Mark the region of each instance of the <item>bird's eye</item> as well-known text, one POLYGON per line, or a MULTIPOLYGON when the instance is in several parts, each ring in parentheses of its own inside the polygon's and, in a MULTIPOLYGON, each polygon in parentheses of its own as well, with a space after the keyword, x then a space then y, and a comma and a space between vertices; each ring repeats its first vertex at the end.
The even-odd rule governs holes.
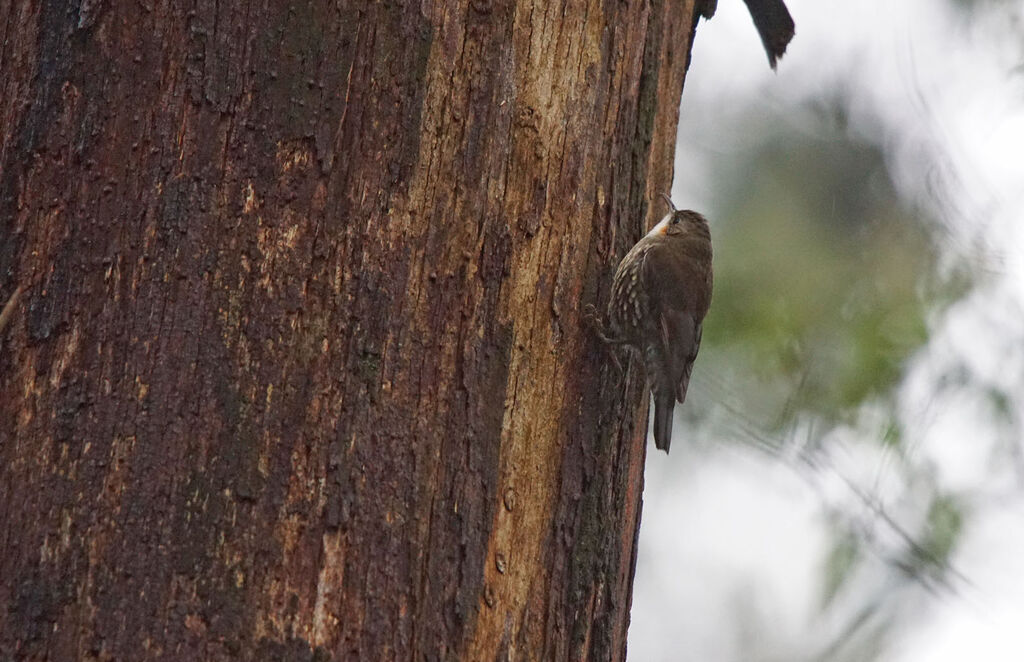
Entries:
POLYGON ((679 218, 678 216, 674 216, 672 219, 671 223, 674 224, 678 224, 680 219, 679 218))

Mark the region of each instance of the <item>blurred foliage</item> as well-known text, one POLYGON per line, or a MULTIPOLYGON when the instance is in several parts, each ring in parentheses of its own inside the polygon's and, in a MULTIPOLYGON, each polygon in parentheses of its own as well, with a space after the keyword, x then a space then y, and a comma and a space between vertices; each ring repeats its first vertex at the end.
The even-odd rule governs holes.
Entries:
POLYGON ((907 580, 931 587, 947 585, 951 558, 964 526, 962 503, 939 487, 927 466, 914 462, 907 422, 900 415, 896 398, 911 359, 929 342, 931 329, 946 309, 977 286, 970 265, 952 265, 942 246, 942 223, 898 191, 887 161, 885 133, 871 126, 851 126, 845 111, 855 100, 841 96, 827 103, 813 102, 785 116, 773 116, 760 107, 739 124, 746 129, 727 159, 715 159, 713 236, 715 248, 715 294, 705 329, 698 379, 709 406, 688 408, 723 439, 738 439, 788 459, 808 474, 829 469, 826 440, 833 429, 856 430, 902 487, 916 514, 903 522, 889 514, 876 495, 841 476, 860 503, 849 512, 826 509, 832 537, 821 567, 821 610, 845 615, 834 639, 815 645, 822 660, 870 660, 882 655, 892 619, 887 617, 890 586, 865 593, 862 580, 874 576, 867 568, 881 560, 907 580))
POLYGON ((827 608, 832 602, 856 565, 861 553, 861 547, 859 539, 847 531, 842 531, 835 539, 826 561, 822 606, 827 608))
POLYGON ((987 40, 1006 38, 1008 45, 1016 44, 1015 50, 1016 65, 1010 70, 1017 75, 1024 74, 1024 42, 1019 37, 1024 28, 1024 4, 1019 0, 947 0, 948 4, 958 13, 958 17, 968 26, 984 24, 982 33, 987 40))
POLYGON ((995 11, 1009 11, 1019 7, 1019 0, 948 0, 953 7, 972 15, 985 12, 995 11))
POLYGON ((715 218, 715 296, 707 322, 704 351, 758 377, 758 390, 772 389, 788 401, 774 426, 788 426, 797 412, 809 412, 833 425, 850 422, 864 402, 887 395, 900 382, 905 361, 928 340, 928 318, 962 295, 971 284, 966 269, 950 273, 939 269, 939 253, 929 232, 931 225, 922 210, 909 207, 893 187, 882 147, 847 129, 838 109, 835 114, 805 113, 804 118, 817 125, 796 127, 790 122, 776 121, 762 133, 768 138, 735 161, 735 170, 717 179, 731 184, 719 192, 720 218, 715 218))
POLYGON ((915 566, 919 567, 923 564, 941 572, 947 567, 953 548, 961 533, 963 525, 963 512, 957 499, 953 495, 939 494, 933 500, 928 511, 926 529, 917 546, 913 549, 917 562, 915 566))
MULTIPOLYGON (((1001 438, 990 461, 992 474, 1013 474, 1024 489, 1021 398, 1006 385, 1015 378, 995 379, 966 358, 975 347, 951 346, 955 318, 972 317, 973 329, 1007 318, 1006 338, 1020 333, 1013 310, 995 310, 1004 299, 987 298, 1000 275, 983 250, 966 249, 950 228, 964 213, 961 197, 972 195, 967 178, 943 176, 967 166, 929 145, 911 153, 907 128, 887 115, 889 102, 902 103, 897 92, 878 103, 854 77, 807 87, 802 105, 772 94, 728 97, 728 90, 687 116, 680 130, 692 153, 684 153, 677 176, 693 191, 706 195, 715 251, 715 290, 688 404, 678 410, 701 428, 716 455, 725 441, 765 451, 777 464, 792 467, 819 497, 824 543, 807 569, 818 611, 798 636, 780 633, 777 624, 750 611, 758 596, 748 595, 724 627, 734 630, 739 659, 765 662, 785 659, 862 662, 891 658, 893 646, 935 593, 957 593, 971 583, 956 567, 956 553, 972 524, 982 519, 987 486, 971 484, 970 471, 948 467, 973 454, 955 446, 973 433, 1001 438), (957 414, 977 408, 979 419, 960 420, 948 431, 950 401, 964 403, 957 414), (889 166, 899 157, 899 178, 889 166), (688 171, 687 158, 701 161, 688 171)), ((991 39, 1012 64, 1024 12, 1021 0, 947 0, 963 10, 949 25, 962 25, 965 34, 942 40, 991 39)), ((927 91, 916 90, 926 114, 927 91)))

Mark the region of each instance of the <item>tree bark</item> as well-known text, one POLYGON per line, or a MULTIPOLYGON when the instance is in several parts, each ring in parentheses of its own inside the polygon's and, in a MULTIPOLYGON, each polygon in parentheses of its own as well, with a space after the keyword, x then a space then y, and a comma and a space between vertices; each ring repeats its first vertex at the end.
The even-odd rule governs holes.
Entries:
POLYGON ((0 169, 0 307, 21 288, 0 339, 0 659, 37 660, 563 660, 624 658, 640 510, 647 404, 639 365, 619 376, 580 318, 583 304, 605 302, 613 268, 653 215, 647 201, 670 186, 679 102, 694 24, 693 2, 596 0, 361 2, 140 2, 25 0, 0 2, 0 169))

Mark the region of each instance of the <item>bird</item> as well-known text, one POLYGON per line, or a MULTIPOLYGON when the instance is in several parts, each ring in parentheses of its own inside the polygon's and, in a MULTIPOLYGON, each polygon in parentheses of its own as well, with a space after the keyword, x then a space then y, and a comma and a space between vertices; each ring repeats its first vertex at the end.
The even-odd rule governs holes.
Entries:
MULTIPOLYGON (((795 34, 795 24, 783 0, 744 0, 750 13, 768 57, 771 68, 775 70, 777 61, 785 52, 787 46, 795 34)), ((717 0, 703 0, 698 11, 705 19, 711 19, 717 8, 717 0)))
POLYGON ((641 354, 654 400, 654 435, 656 448, 669 452, 675 402, 684 403, 694 363, 701 345, 703 322, 710 306, 713 286, 712 247, 708 221, 700 213, 675 207, 668 195, 662 194, 671 209, 655 226, 628 251, 616 269, 606 312, 607 324, 596 316, 594 306, 588 306, 586 311, 600 339, 610 346, 628 346, 641 354))

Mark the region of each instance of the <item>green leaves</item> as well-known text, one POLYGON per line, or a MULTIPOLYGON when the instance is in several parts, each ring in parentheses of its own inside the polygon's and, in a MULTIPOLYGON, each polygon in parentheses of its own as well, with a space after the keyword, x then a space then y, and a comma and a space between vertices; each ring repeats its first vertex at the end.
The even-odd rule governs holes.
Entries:
POLYGON ((846 532, 835 539, 825 562, 824 575, 825 575, 822 599, 822 608, 827 608, 832 602, 856 566, 856 562, 860 559, 861 553, 860 542, 858 538, 846 532))
POLYGON ((771 141, 737 155, 748 159, 720 178, 723 214, 714 225, 716 291, 704 338, 709 351, 725 353, 740 370, 795 398, 795 407, 833 423, 846 422, 863 403, 888 396, 901 379, 906 361, 928 340, 928 319, 965 289, 961 271, 940 273, 938 253, 928 231, 936 225, 901 199, 892 183, 881 147, 838 128, 819 127, 817 134, 799 132, 780 122, 771 141))
POLYGON ((925 530, 919 542, 919 548, 916 549, 915 560, 918 564, 931 567, 934 572, 944 573, 952 552, 963 528, 964 514, 958 501, 954 496, 947 494, 938 494, 932 502, 927 515, 925 530))

